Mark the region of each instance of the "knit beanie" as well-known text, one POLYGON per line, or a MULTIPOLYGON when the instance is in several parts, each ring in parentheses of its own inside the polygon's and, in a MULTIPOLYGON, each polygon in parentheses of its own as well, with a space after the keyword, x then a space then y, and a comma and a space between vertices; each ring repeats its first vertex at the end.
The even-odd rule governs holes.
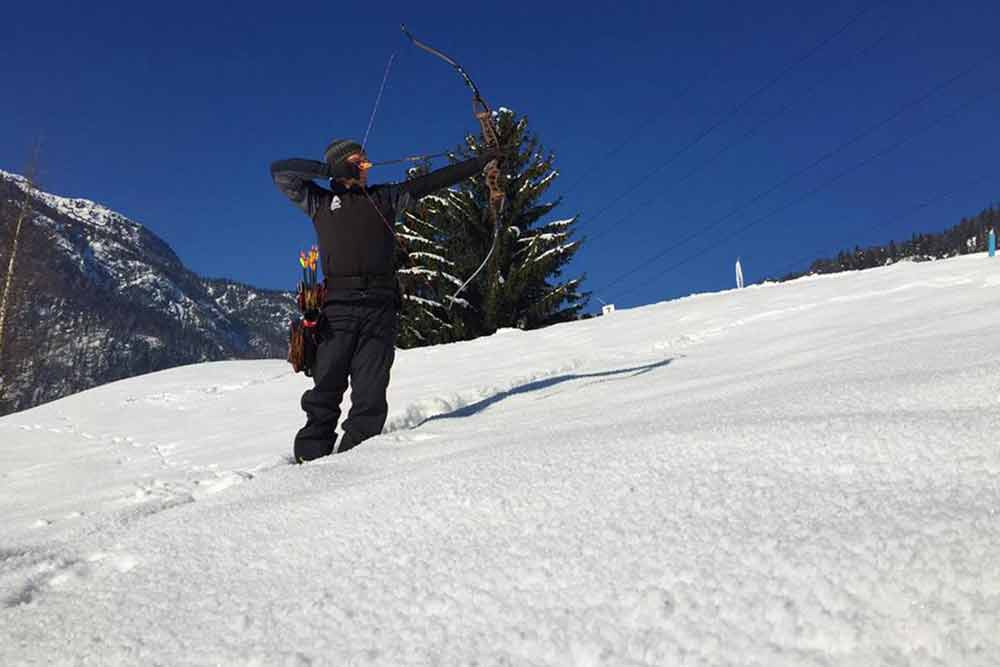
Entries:
POLYGON ((354 169, 350 169, 345 161, 347 157, 353 154, 363 152, 362 146, 354 141, 345 139, 339 139, 331 142, 327 147, 324 153, 324 160, 330 166, 333 177, 350 177, 355 176, 354 169))

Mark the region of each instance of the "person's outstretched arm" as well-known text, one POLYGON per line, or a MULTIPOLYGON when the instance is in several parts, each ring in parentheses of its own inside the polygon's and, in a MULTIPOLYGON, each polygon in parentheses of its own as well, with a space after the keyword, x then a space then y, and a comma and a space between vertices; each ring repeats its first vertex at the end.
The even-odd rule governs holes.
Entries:
POLYGON ((414 199, 418 199, 441 189, 449 187, 475 175, 483 169, 489 161, 496 158, 496 154, 491 153, 471 159, 436 170, 424 175, 399 184, 399 188, 410 195, 414 199))
POLYGON ((307 214, 310 218, 314 216, 320 205, 319 200, 324 190, 313 182, 314 179, 330 179, 330 167, 324 162, 294 158, 274 162, 271 166, 271 172, 272 178, 278 189, 307 214))

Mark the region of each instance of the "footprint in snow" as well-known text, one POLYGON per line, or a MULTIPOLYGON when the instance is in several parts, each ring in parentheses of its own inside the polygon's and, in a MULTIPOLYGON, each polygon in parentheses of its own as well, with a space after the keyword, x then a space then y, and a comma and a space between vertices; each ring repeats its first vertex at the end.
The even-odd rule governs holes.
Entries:
POLYGON ((391 435, 390 440, 394 442, 408 444, 418 442, 424 442, 438 438, 441 436, 431 433, 422 433, 409 431, 407 432, 398 432, 391 435))
POLYGON ((72 562, 59 569, 56 574, 48 578, 47 585, 53 588, 65 588, 80 582, 100 575, 117 573, 122 574, 129 572, 139 564, 139 559, 131 554, 125 553, 113 554, 98 552, 90 555, 83 561, 72 562))
POLYGON ((113 570, 119 573, 125 573, 135 568, 139 563, 139 559, 134 555, 127 553, 120 553, 112 554, 101 552, 97 552, 91 555, 86 559, 90 563, 101 563, 103 568, 113 570))
POLYGON ((214 478, 195 481, 195 488, 191 494, 196 500, 216 494, 238 484, 253 478, 253 474, 242 472, 231 472, 222 474, 214 478))

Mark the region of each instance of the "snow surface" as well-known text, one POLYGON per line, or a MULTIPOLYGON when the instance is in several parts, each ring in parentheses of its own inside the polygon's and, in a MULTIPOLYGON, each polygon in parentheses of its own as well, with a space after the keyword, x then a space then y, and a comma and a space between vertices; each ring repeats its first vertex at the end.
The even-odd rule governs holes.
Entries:
POLYGON ((185 367, 110 384, 0 420, 0 664, 506 665, 1000 665, 1000 344, 1000 263, 981 254, 700 295, 534 332, 507 330, 478 341, 400 352, 394 369, 387 432, 346 454, 298 467, 283 462, 301 418, 297 398, 308 382, 282 361, 219 362, 185 367))

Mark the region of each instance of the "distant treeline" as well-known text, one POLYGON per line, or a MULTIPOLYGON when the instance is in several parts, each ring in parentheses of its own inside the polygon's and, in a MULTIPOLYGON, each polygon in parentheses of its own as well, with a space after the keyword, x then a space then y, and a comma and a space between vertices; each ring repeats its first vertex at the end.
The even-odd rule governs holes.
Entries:
POLYGON ((905 259, 921 261, 938 259, 987 251, 987 232, 991 227, 1000 234, 1000 208, 992 206, 972 218, 964 218, 956 225, 938 234, 914 234, 910 240, 902 242, 891 241, 887 244, 862 248, 857 246, 852 250, 841 250, 836 257, 814 260, 806 271, 788 274, 778 280, 785 281, 812 274, 822 274, 884 266, 905 259))

